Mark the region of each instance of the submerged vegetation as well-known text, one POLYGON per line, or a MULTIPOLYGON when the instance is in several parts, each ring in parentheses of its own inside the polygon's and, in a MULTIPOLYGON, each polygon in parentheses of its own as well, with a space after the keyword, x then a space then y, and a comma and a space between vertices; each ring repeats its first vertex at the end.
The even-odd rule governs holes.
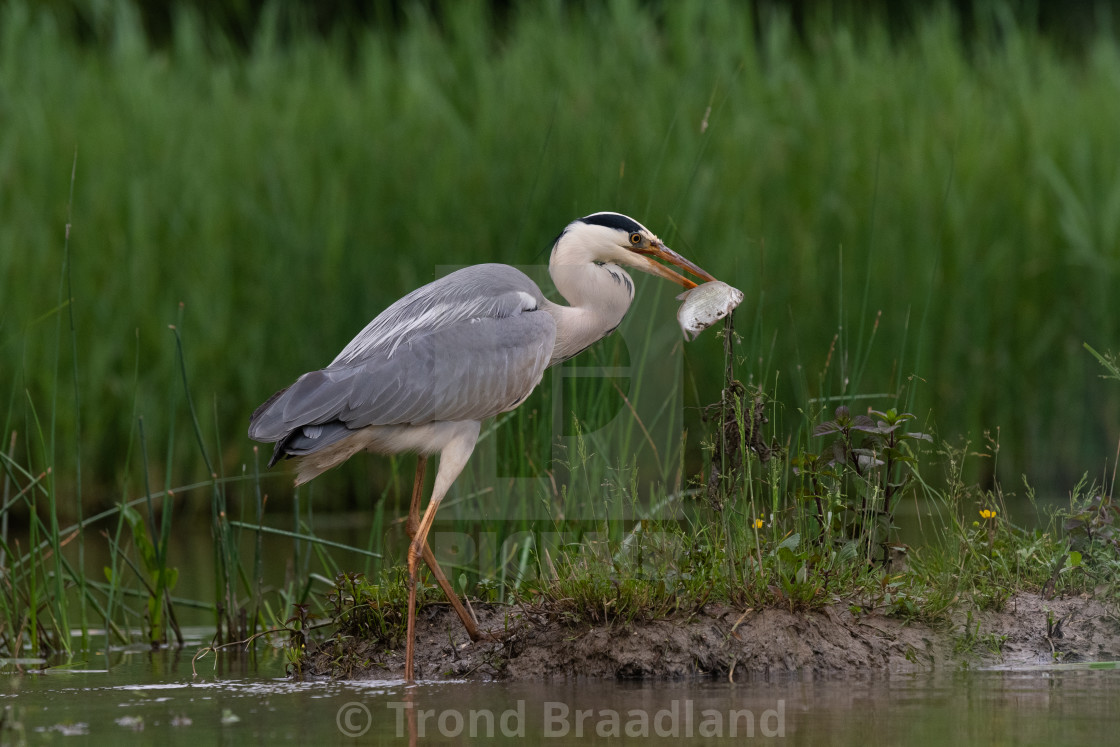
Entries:
POLYGON ((399 30, 364 29, 344 48, 311 35, 283 36, 267 21, 245 50, 210 34, 184 10, 167 45, 152 48, 128 4, 104 5, 105 48, 81 43, 32 6, 0 4, 0 376, 3 479, 0 536, 0 652, 16 661, 142 639, 155 646, 181 641, 184 614, 204 615, 218 646, 276 631, 298 669, 317 628, 392 644, 403 635, 402 526, 411 459, 362 459, 292 494, 286 474, 267 475, 243 430, 253 406, 299 373, 323 365, 376 311, 446 268, 485 260, 519 264, 548 287, 539 252, 571 217, 604 208, 628 211, 749 298, 730 326, 683 345, 664 288, 639 280, 636 306, 615 337, 553 371, 522 408, 487 425, 472 463, 442 507, 432 542, 456 589, 478 601, 519 604, 575 624, 629 624, 721 603, 806 610, 832 605, 935 621, 957 606, 998 610, 1015 590, 1118 596, 1120 511, 1115 502, 1120 367, 1110 349, 1120 337, 1112 296, 1120 266, 1120 96, 1120 45, 1103 35, 1071 57, 1000 11, 979 19, 968 45, 948 8, 926 11, 902 40, 879 25, 813 21, 800 34, 781 13, 746 14, 734 2, 596 5, 524 4, 498 30, 478 3, 452 3, 438 21, 417 10, 399 30), (361 531, 327 542, 322 513, 358 504, 361 531), (183 550, 181 527, 204 515, 213 543, 183 550), (205 592, 184 596, 185 577, 209 571, 205 592))

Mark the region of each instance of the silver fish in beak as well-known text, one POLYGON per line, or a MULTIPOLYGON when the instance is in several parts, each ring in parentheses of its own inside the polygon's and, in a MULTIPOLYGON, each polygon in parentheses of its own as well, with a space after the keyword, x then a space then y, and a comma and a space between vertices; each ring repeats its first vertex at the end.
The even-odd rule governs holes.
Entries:
POLYGON ((713 280, 681 293, 677 298, 683 302, 677 313, 677 318, 686 340, 692 341, 705 329, 728 315, 740 304, 744 297, 743 292, 721 281, 713 280))

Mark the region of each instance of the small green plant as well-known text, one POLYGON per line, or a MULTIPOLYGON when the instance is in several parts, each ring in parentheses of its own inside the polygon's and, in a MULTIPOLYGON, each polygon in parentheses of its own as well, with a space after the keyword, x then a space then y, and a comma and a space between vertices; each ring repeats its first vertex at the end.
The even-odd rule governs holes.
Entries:
MULTIPOLYGON (((693 568, 679 562, 689 555, 679 552, 680 534, 668 528, 666 532, 651 534, 643 540, 645 548, 626 547, 626 540, 585 541, 568 545, 554 558, 547 560, 554 572, 527 591, 539 607, 568 621, 595 624, 624 624, 660 618, 697 604, 703 591, 693 568), (651 557, 659 559, 653 564, 648 562, 651 557)), ((708 577, 708 584, 718 584, 715 579, 708 577)))
MULTIPOLYGON (((147 593, 146 618, 147 622, 146 637, 153 648, 168 643, 168 629, 174 632, 177 643, 181 646, 183 639, 171 600, 171 593, 177 583, 179 575, 178 569, 167 565, 167 555, 170 537, 169 528, 171 523, 165 518, 170 512, 169 506, 164 509, 163 531, 157 535, 154 526, 145 521, 137 510, 125 504, 121 510, 131 532, 133 544, 139 555, 139 566, 126 556, 125 561, 141 580, 147 593)), ((105 567, 104 572, 110 584, 117 582, 110 567, 105 567)))
POLYGON ((287 673, 298 677, 302 676, 308 653, 308 646, 311 642, 308 633, 313 621, 314 615, 307 604, 294 604, 291 616, 284 622, 289 634, 288 642, 284 649, 284 653, 288 662, 287 673))
MULTIPOLYGON (((993 632, 981 633, 981 624, 979 620, 975 620, 970 610, 966 616, 966 621, 961 632, 954 640, 954 653, 959 656, 972 657, 981 654, 1000 655, 1007 639, 1006 635, 993 632)), ((968 667, 968 661, 963 661, 962 666, 968 667)))
POLYGON ((1084 475, 1071 493, 1069 508, 1059 513, 1068 544, 1068 554, 1056 565, 1049 587, 1053 588, 1059 580, 1080 577, 1083 585, 1096 584, 1098 590, 1116 595, 1120 573, 1120 507, 1116 503, 1112 493, 1094 484, 1090 484, 1084 475))
POLYGON ((394 580, 390 577, 383 578, 380 583, 371 582, 362 573, 340 573, 335 579, 334 585, 326 594, 327 611, 332 617, 339 634, 369 641, 378 641, 388 645, 403 638, 406 620, 402 612, 407 595, 399 569, 388 573, 398 577, 394 580))
POLYGON ((1101 489, 1093 489, 1081 500, 1072 505, 1066 514, 1063 526, 1074 546, 1085 546, 1097 543, 1108 545, 1116 550, 1120 550, 1120 506, 1115 503, 1111 494, 1107 494, 1101 489))
POLYGON ((829 438, 819 455, 807 454, 798 459, 796 470, 806 476, 812 488, 809 495, 814 499, 819 522, 827 520, 822 495, 842 493, 850 496, 844 507, 848 518, 844 527, 849 538, 861 538, 871 552, 872 546, 884 547, 883 561, 887 558, 885 545, 889 540, 898 498, 910 483, 916 459, 912 443, 918 441, 933 441, 929 434, 904 431, 905 424, 915 416, 892 409, 853 416, 847 406, 839 406, 834 413, 834 419, 817 425, 813 431, 814 437, 829 438), (858 496, 858 505, 850 499, 858 496), (846 491, 839 483, 849 487, 846 491))

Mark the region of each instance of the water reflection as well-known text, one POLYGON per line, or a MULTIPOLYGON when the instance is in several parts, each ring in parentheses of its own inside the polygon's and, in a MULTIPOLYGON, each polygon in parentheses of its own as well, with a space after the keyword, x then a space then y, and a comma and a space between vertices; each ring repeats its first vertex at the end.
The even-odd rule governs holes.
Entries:
POLYGON ((1120 697, 1120 671, 1063 670, 955 672, 748 683, 706 682, 631 683, 621 682, 494 683, 459 682, 421 683, 409 688, 399 681, 334 682, 325 680, 294 682, 284 676, 284 658, 278 651, 264 650, 254 660, 244 656, 205 660, 192 677, 191 652, 115 653, 113 662, 92 654, 83 667, 4 677, 0 701, 4 709, 3 742, 44 741, 66 735, 139 743, 330 742, 452 744, 474 742, 599 744, 637 736, 678 744, 765 742, 824 745, 873 745, 970 743, 1059 744, 1111 743, 1115 735, 1114 705, 1120 697))

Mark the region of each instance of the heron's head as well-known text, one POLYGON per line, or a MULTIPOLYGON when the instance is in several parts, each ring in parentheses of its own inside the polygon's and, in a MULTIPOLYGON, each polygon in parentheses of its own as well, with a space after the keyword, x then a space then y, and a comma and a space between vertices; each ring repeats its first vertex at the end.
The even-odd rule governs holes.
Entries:
POLYGON ((551 265, 569 265, 589 262, 614 264, 631 268, 672 281, 688 289, 696 287, 696 282, 671 269, 670 265, 688 272, 706 282, 716 280, 712 275, 670 249, 651 231, 630 217, 614 212, 598 212, 576 220, 569 224, 554 243, 551 265))

